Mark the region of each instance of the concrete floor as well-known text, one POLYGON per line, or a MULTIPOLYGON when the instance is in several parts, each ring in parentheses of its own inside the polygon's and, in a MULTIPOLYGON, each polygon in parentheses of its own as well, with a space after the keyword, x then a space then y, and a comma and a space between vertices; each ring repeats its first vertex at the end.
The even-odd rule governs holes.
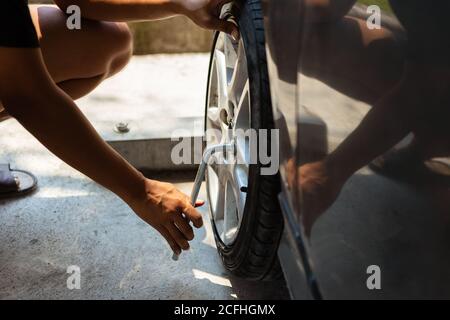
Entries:
MULTIPOLYGON (((190 252, 182 255, 178 262, 172 262, 169 248, 158 234, 133 214, 127 205, 110 192, 97 185, 52 155, 31 136, 13 119, 1 123, 0 150, 0 162, 11 162, 14 167, 32 171, 39 178, 39 190, 25 199, 0 200, 0 299, 253 299, 284 299, 289 297, 284 282, 255 283, 232 277, 224 270, 219 259, 205 209, 202 210, 207 227, 198 231, 190 252), (81 290, 67 290, 67 268, 73 264, 81 268, 81 290)), ((207 55, 136 57, 124 73, 102 85, 97 92, 80 101, 81 108, 105 137, 113 131, 110 124, 116 118, 127 117, 136 122, 140 111, 147 112, 142 118, 174 112, 179 116, 178 109, 184 115, 201 114, 203 107, 200 103, 204 93, 204 81, 196 80, 205 76, 207 65, 207 55), (142 85, 147 70, 159 73, 157 65, 170 66, 166 74, 159 77, 159 88, 153 79, 142 85), (177 77, 177 70, 183 70, 177 79, 183 88, 176 90, 169 74, 177 77), (178 106, 174 108, 173 101, 178 101, 178 106), (126 82, 129 87, 119 87, 126 82), (178 108, 184 100, 183 109, 178 108)), ((189 193, 192 185, 191 177, 177 174, 159 175, 166 180, 175 182, 182 191, 189 193)), ((203 189, 200 197, 205 198, 203 189)))
POLYGON ((83 112, 94 124, 103 137, 108 141, 157 138, 169 134, 176 129, 172 125, 180 119, 189 119, 184 124, 183 129, 191 131, 194 126, 203 133, 203 123, 207 78, 209 62, 209 54, 182 54, 164 55, 134 56, 129 65, 120 73, 104 82, 91 94, 77 101, 80 108, 83 112), (131 131, 126 134, 119 134, 114 131, 114 125, 119 122, 127 122, 131 131), (192 119, 200 119, 193 122, 192 119))

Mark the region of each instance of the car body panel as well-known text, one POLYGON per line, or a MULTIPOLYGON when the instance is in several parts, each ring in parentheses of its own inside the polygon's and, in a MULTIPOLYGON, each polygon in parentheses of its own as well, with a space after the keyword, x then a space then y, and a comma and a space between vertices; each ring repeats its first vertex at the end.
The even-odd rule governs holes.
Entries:
POLYGON ((337 201, 317 222, 308 238, 302 224, 302 199, 298 169, 302 164, 321 159, 334 150, 358 126, 378 97, 389 91, 401 74, 405 58, 404 48, 407 37, 402 26, 392 14, 382 12, 382 31, 374 35, 375 40, 361 37, 362 41, 372 41, 369 55, 352 41, 359 30, 370 27, 367 23, 370 13, 362 3, 349 0, 338 2, 344 14, 325 23, 316 23, 316 12, 305 5, 306 0, 263 0, 268 64, 273 108, 276 128, 280 130, 280 172, 282 180, 282 191, 279 197, 285 221, 285 229, 279 250, 279 256, 292 298, 369 299, 449 298, 450 260, 448 253, 450 241, 450 221, 447 217, 450 210, 444 193, 439 201, 444 206, 436 207, 435 198, 429 198, 429 190, 420 190, 375 174, 366 167, 355 173, 347 183, 337 201), (382 277, 380 290, 368 287, 372 266, 379 267, 382 277))
POLYGON ((282 184, 282 191, 279 197, 285 223, 285 227, 279 250, 279 256, 291 294, 294 299, 312 299, 315 291, 309 287, 314 285, 305 245, 303 243, 302 231, 295 208, 297 200, 295 196, 296 192, 288 182, 296 179, 296 172, 288 171, 288 163, 293 161, 295 154, 295 147, 297 143, 297 123, 296 119, 297 109, 297 56, 300 48, 294 45, 300 45, 298 40, 300 36, 300 24, 290 25, 283 22, 288 21, 296 21, 300 12, 300 2, 296 0, 286 0, 281 7, 273 1, 262 1, 265 23, 267 55, 274 118, 276 128, 280 130, 280 173, 282 184))

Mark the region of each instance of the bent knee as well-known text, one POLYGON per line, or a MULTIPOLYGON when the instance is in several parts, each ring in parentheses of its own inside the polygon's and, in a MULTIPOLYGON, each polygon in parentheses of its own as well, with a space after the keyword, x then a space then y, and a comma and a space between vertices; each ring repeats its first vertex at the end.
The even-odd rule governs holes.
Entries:
POLYGON ((54 6, 39 6, 30 6, 34 23, 39 36, 42 51, 47 67, 55 82, 59 82, 73 79, 103 76, 105 77, 117 72, 127 64, 132 52, 132 36, 128 26, 124 23, 107 22, 82 19, 80 30, 69 30, 66 25, 67 16, 58 8, 54 6))
POLYGON ((110 42, 111 47, 113 48, 115 52, 120 53, 125 53, 131 55, 132 49, 132 41, 133 37, 131 32, 127 24, 119 22, 120 23, 109 23, 111 28, 110 35, 108 38, 110 42))
POLYGON ((132 43, 132 35, 127 23, 105 22, 101 21, 95 30, 95 37, 98 45, 102 47, 101 50, 95 49, 91 64, 103 68, 100 73, 106 78, 115 74, 124 68, 128 63, 132 55, 133 46, 132 43))
POLYGON ((110 27, 114 30, 109 33, 110 39, 109 38, 111 48, 110 55, 111 53, 109 69, 106 75, 107 77, 111 76, 115 74, 124 68, 128 63, 132 55, 133 46, 132 35, 130 29, 126 23, 112 23, 114 24, 110 27))

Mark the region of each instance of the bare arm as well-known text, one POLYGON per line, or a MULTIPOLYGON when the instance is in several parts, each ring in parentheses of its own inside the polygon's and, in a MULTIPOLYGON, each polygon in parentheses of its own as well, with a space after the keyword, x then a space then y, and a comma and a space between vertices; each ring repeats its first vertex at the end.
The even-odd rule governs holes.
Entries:
POLYGON ((25 49, 3 48, 0 51, 0 61, 9 63, 2 63, 0 67, 0 92, 5 109, 50 150, 67 163, 98 182, 118 195, 126 201, 130 201, 132 197, 137 197, 143 179, 142 175, 133 168, 105 143, 69 97, 55 85, 42 65, 39 49, 25 49), (99 169, 99 164, 103 165, 99 169))
POLYGON ((0 48, 0 98, 7 112, 14 117, 47 148, 65 162, 115 193, 130 205, 136 214, 160 232, 167 240, 175 252, 181 252, 180 248, 186 249, 188 245, 187 241, 193 238, 192 228, 183 220, 182 211, 198 227, 202 225, 201 216, 187 201, 187 197, 171 185, 147 179, 102 140, 95 130, 70 98, 53 83, 46 69, 39 49, 0 48))
POLYGON ((237 28, 232 23, 225 21, 219 19, 220 11, 223 5, 234 0, 80 0, 76 1, 72 0, 53 0, 64 12, 69 5, 79 5, 83 17, 95 20, 122 22, 141 20, 150 20, 163 19, 171 16, 180 15, 184 15, 188 17, 199 26, 204 28, 218 30, 231 34, 238 38, 237 28))
POLYGON ((80 0, 76 1, 72 0, 53 0, 64 12, 67 7, 74 4, 80 7, 82 16, 91 19, 107 21, 120 21, 143 20, 149 20, 160 19, 176 15, 178 11, 178 4, 172 0, 80 0))

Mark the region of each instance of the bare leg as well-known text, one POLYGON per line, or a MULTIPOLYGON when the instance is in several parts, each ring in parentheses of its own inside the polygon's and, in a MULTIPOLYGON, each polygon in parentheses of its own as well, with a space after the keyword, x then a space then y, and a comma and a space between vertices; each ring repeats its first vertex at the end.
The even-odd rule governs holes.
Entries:
MULTIPOLYGON (((381 97, 394 88, 400 81, 404 72, 405 56, 405 44, 397 39, 406 37, 403 31, 396 27, 394 32, 386 28, 368 30, 365 20, 343 15, 342 19, 329 23, 315 24, 310 28, 306 23, 302 53, 301 67, 304 74, 317 79, 342 93, 376 107, 381 97)), ((449 136, 448 132, 443 134, 435 134, 429 129, 437 126, 430 124, 414 129, 415 139, 404 154, 414 158, 409 161, 419 163, 434 157, 448 156, 450 152, 448 145, 448 139, 442 139, 441 136, 449 136)), ((328 6, 329 2, 316 1, 328 6)))
MULTIPOLYGON (((366 25, 366 21, 356 18, 346 16, 332 23, 324 23, 320 25, 315 25, 306 31, 302 52, 301 68, 304 74, 317 79, 338 91, 355 99, 362 100, 371 105, 376 107, 378 102, 385 94, 393 89, 400 81, 404 71, 405 57, 403 44, 397 39, 406 36, 402 34, 396 34, 402 31, 392 31, 385 28, 369 30, 366 25)), ((428 124, 413 130, 416 138, 408 148, 408 154, 415 158, 410 160, 418 162, 436 157, 450 154, 450 148, 439 138, 442 134, 436 135, 429 131, 432 127, 434 131, 436 126, 432 124, 428 124)))
POLYGON ((448 115, 448 107, 450 99, 450 95, 447 91, 450 80, 450 70, 438 67, 434 68, 414 65, 407 65, 402 81, 385 97, 380 100, 369 112, 361 123, 337 149, 322 161, 305 165, 300 168, 301 186, 305 205, 303 218, 306 229, 309 233, 314 222, 336 199, 343 185, 352 174, 379 155, 387 151, 413 130, 420 128, 423 124, 423 119, 442 118, 448 115))
POLYGON ((32 16, 39 38, 46 66, 55 82, 73 98, 78 98, 92 91, 104 79, 111 76, 121 70, 127 63, 131 55, 131 35, 126 24, 120 23, 100 22, 88 20, 83 20, 81 30, 69 30, 66 26, 67 16, 58 8, 54 6, 30 6, 32 16))
POLYGON ((301 69, 303 74, 315 78, 346 95, 373 105, 388 91, 389 91, 401 80, 405 58, 402 45, 397 39, 393 32, 385 28, 378 30, 369 30, 364 20, 351 17, 345 17, 335 22, 318 25, 306 26, 302 51, 301 69))
MULTIPOLYGON (((404 44, 396 39, 405 37, 400 28, 394 32, 385 28, 378 30, 369 30, 366 25, 366 21, 352 17, 346 16, 332 23, 325 23, 306 29, 302 55, 302 72, 323 82, 342 93, 356 99, 362 100, 376 107, 379 99, 399 83, 402 77, 405 60, 404 44)), ((446 124, 443 125, 444 129, 436 135, 436 125, 431 121, 425 125, 413 129, 415 139, 404 154, 409 154, 411 162, 422 162, 434 157, 447 157, 450 153, 450 148, 448 142, 449 131, 446 124)), ((416 79, 420 82, 424 80, 416 79)))
MULTIPOLYGON (((54 6, 31 5, 30 10, 39 39, 41 48, 48 71, 57 85, 75 100, 84 96, 93 90, 105 79, 117 73, 127 65, 132 53, 132 37, 126 24, 122 23, 102 22, 82 20, 82 30, 69 30, 66 26, 67 17, 60 9, 54 6)), ((0 101, 0 120, 6 119, 8 115, 3 109, 0 101)))

